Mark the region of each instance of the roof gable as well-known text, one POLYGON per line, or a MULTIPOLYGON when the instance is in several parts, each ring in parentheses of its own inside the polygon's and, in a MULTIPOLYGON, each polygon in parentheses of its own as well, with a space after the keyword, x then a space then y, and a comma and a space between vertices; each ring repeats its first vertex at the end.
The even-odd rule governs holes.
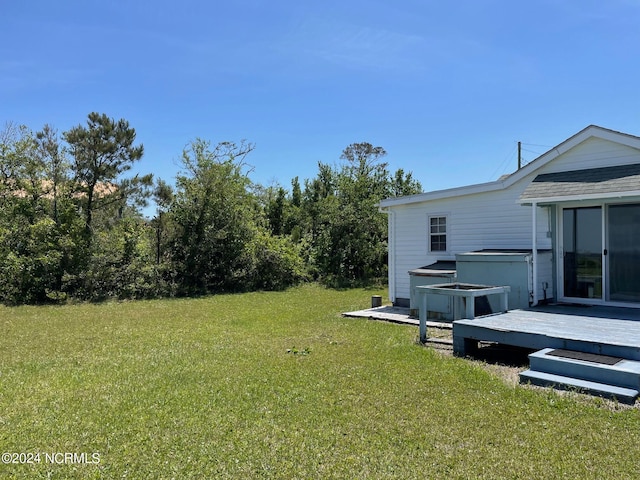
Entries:
POLYGON ((410 196, 390 198, 384 200, 380 203, 380 207, 390 207, 431 201, 441 199, 488 192, 505 189, 534 173, 577 146, 592 138, 597 138, 624 145, 640 151, 640 137, 608 129, 594 125, 590 125, 540 156, 517 171, 496 181, 443 190, 433 191, 410 196))

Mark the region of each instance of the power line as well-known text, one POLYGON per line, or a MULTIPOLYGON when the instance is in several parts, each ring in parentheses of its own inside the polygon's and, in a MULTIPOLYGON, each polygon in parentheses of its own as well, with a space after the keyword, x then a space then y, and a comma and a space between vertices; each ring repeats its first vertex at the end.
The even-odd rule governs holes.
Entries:
POLYGON ((491 176, 489 180, 494 180, 499 172, 501 176, 504 173, 507 167, 512 160, 514 156, 515 152, 517 148, 517 144, 515 141, 514 144, 508 155, 507 155, 494 171, 491 176))
POLYGON ((550 149, 554 147, 553 146, 547 145, 535 144, 522 142, 522 145, 533 146, 541 147, 550 149))
MULTIPOLYGON (((554 148, 552 147, 554 146, 513 141, 515 142, 509 153, 493 172, 489 180, 493 180, 505 173, 509 165, 513 160, 518 149, 518 143, 520 143, 520 148, 521 152, 531 153, 537 156, 536 158, 545 152, 538 151, 523 147, 540 147, 548 149, 554 148)), ((521 161, 520 168, 534 160, 527 160, 521 156, 520 161, 521 161)))

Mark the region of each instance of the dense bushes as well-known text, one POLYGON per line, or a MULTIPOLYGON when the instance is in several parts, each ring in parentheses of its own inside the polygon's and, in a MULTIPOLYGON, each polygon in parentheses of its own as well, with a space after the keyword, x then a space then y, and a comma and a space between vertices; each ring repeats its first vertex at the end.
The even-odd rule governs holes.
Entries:
POLYGON ((381 160, 386 151, 366 143, 352 144, 342 153, 343 166, 334 168, 320 162, 316 178, 305 180, 303 189, 295 176, 290 193, 280 185, 267 188, 250 182, 246 159, 255 146, 247 143, 222 142, 214 146, 197 138, 182 153, 182 169, 175 179, 175 187, 150 175, 125 177, 126 172, 143 156, 143 145, 135 145, 135 131, 126 121, 91 113, 85 126, 79 125, 60 135, 47 125, 38 133, 9 124, 0 135, 0 276, 0 301, 6 304, 48 302, 69 299, 143 298, 263 289, 282 289, 309 278, 340 285, 368 282, 386 275, 386 218, 377 211, 376 203, 387 196, 416 193, 421 186, 401 170, 390 176, 381 160), (151 198, 156 203, 156 215, 150 220, 140 213, 151 198))

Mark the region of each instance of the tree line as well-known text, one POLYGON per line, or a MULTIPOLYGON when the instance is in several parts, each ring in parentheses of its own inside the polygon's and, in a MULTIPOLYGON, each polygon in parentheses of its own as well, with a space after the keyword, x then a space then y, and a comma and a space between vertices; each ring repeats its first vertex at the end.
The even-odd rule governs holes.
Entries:
POLYGON ((366 143, 354 143, 345 148, 337 165, 319 162, 316 176, 301 183, 298 177, 292 178, 290 190, 280 185, 263 186, 250 181, 247 159, 256 146, 246 141, 213 143, 202 139, 192 140, 181 154, 181 168, 173 185, 150 175, 127 175, 144 153, 143 145, 136 143, 136 130, 124 119, 116 120, 104 114, 90 113, 86 122, 61 133, 47 124, 38 131, 8 123, 0 135, 0 301, 6 304, 57 302, 72 299, 97 301, 109 298, 149 298, 238 291, 282 289, 303 281, 316 280, 335 286, 365 284, 386 276, 387 219, 375 206, 383 198, 421 192, 420 184, 401 169, 391 174, 384 161, 385 149, 366 143), (142 213, 151 201, 156 213, 150 220, 142 213))

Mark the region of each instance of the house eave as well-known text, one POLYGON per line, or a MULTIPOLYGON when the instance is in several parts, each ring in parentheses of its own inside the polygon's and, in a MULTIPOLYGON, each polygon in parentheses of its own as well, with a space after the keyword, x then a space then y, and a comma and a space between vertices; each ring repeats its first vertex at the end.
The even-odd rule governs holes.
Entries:
POLYGON ((387 198, 381 201, 379 205, 382 208, 419 203, 447 198, 456 197, 499 190, 505 188, 505 181, 496 181, 492 182, 440 190, 429 192, 408 196, 387 198))
POLYGON ((560 203, 567 202, 573 202, 610 199, 620 199, 634 197, 640 197, 640 190, 634 190, 636 191, 614 192, 603 192, 595 194, 588 194, 564 196, 543 197, 533 198, 527 198, 518 200, 518 203, 522 205, 530 205, 535 204, 539 205, 560 203))

